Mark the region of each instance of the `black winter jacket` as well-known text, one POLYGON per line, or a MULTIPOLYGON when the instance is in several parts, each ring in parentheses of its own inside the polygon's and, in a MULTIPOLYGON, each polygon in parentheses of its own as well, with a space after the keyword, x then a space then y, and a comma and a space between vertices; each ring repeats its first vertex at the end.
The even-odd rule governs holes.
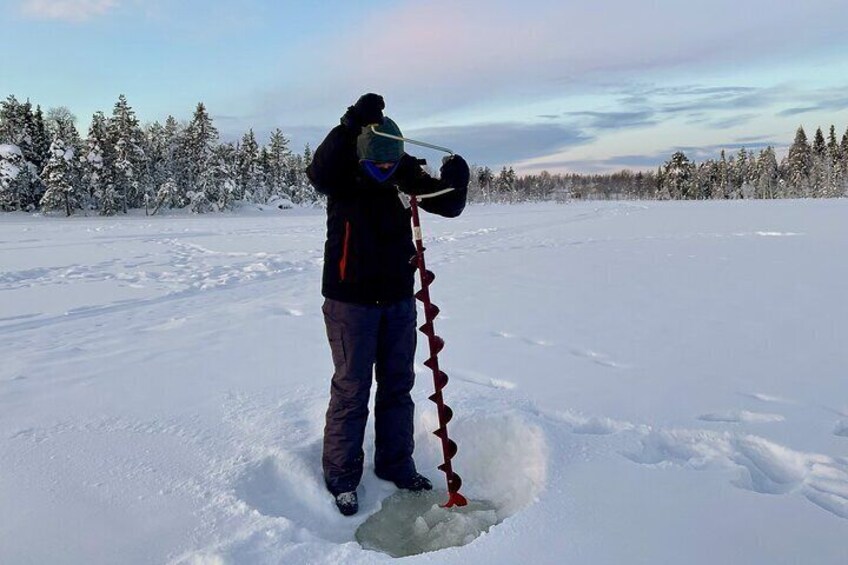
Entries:
MULTIPOLYGON (((444 183, 423 171, 417 159, 405 154, 391 178, 384 183, 378 183, 361 167, 356 154, 357 131, 344 125, 334 127, 316 150, 306 173, 315 189, 327 196, 327 231, 322 282, 322 294, 330 299, 363 304, 382 304, 413 297, 415 267, 410 263, 416 251, 412 239, 411 214, 399 197, 398 189, 410 194, 427 194, 447 188, 444 183)), ((446 195, 420 200, 420 207, 426 211, 448 217, 458 216, 465 207, 467 187, 459 187, 446 195)))

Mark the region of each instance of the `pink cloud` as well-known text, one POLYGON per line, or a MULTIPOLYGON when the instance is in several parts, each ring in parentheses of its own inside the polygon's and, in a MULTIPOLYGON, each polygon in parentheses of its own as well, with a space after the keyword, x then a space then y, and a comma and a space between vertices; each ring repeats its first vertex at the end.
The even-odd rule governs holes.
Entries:
POLYGON ((20 7, 22 13, 30 18, 61 20, 75 22, 85 21, 104 14, 117 6, 119 0, 23 0, 20 7))

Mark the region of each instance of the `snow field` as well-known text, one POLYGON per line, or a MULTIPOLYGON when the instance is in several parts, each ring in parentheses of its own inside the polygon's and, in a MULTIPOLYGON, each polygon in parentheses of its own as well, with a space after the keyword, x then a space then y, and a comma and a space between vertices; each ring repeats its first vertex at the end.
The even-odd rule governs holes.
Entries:
MULTIPOLYGON (((485 530, 491 515, 436 531, 441 519, 422 508, 415 520, 421 539, 482 532, 466 545, 405 558, 412 563, 848 563, 848 431, 845 276, 848 237, 845 201, 811 202, 629 203, 471 207, 458 220, 424 219, 429 264, 436 273, 433 297, 442 309, 436 330, 447 340, 442 362, 451 379, 445 394, 456 415, 449 427, 460 448, 455 463, 469 498, 491 503, 497 523, 485 530)), ((370 428, 358 516, 340 517, 323 486, 320 468, 321 437, 331 368, 320 312, 319 284, 324 225, 320 210, 242 215, 47 219, 13 214, 0 217, 0 506, 0 550, 1 563, 375 563, 392 559, 357 544, 356 529, 388 506, 397 489, 372 475, 370 428)), ((428 373, 418 365, 416 455, 419 469, 443 489, 428 373)))

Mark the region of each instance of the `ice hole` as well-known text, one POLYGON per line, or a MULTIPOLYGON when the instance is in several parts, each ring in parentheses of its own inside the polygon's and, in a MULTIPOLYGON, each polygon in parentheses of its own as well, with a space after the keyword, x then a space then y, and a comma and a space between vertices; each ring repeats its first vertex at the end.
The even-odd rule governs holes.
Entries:
MULTIPOLYGON (((384 500, 381 509, 366 520, 356 532, 356 538, 362 547, 399 557, 435 551, 468 544, 493 527, 526 508, 536 500, 546 484, 547 449, 544 431, 525 416, 517 413, 475 415, 452 423, 452 433, 459 442, 459 451, 453 462, 464 479, 462 493, 469 499, 469 505, 461 508, 444 509, 439 506, 449 499, 445 490, 420 493, 399 491, 384 500)), ((417 461, 423 469, 434 469, 442 460, 441 444, 428 431, 437 427, 434 413, 426 412, 419 421, 416 455, 417 461)))
POLYGON ((487 501, 470 500, 466 507, 441 508, 448 498, 446 491, 435 490, 418 493, 399 491, 385 499, 380 510, 368 518, 356 531, 356 539, 364 549, 383 552, 395 558, 419 554, 468 544, 502 520, 495 505, 487 501))

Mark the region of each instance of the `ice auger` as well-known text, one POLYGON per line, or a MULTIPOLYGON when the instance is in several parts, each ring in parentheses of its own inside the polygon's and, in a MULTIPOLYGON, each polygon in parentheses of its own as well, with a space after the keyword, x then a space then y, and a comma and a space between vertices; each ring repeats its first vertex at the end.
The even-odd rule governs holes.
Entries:
POLYGON ((449 380, 448 375, 439 368, 438 354, 444 347, 445 341, 435 333, 434 322, 440 311, 430 298, 429 288, 435 278, 434 273, 426 268, 418 208, 417 197, 413 196, 410 200, 416 253, 412 260, 420 275, 421 287, 414 297, 423 303, 426 322, 418 328, 428 339, 430 357, 423 364, 433 371, 435 393, 428 398, 436 404, 439 424, 439 428, 433 432, 441 441, 444 462, 437 468, 445 473, 449 497, 444 507, 461 506, 467 505, 467 500, 459 491, 462 484, 460 476, 453 471, 451 460, 456 455, 458 448, 456 443, 449 438, 447 426, 453 416, 453 410, 444 402, 443 391, 449 380))
MULTIPOLYGON (((423 241, 418 204, 418 199, 434 197, 452 191, 448 189, 434 193, 410 197, 410 202, 416 255, 410 260, 418 270, 422 288, 415 294, 415 298, 422 302, 426 321, 418 329, 427 336, 430 356, 423 364, 433 372, 435 393, 428 398, 436 404, 439 426, 433 433, 440 439, 444 460, 437 468, 445 473, 448 491, 448 500, 443 506, 447 508, 455 506, 463 507, 468 504, 466 498, 459 492, 462 485, 462 478, 453 470, 451 461, 457 453, 457 444, 449 438, 447 426, 453 416, 453 410, 444 402, 443 391, 449 380, 448 375, 439 368, 438 354, 444 347, 445 341, 435 333, 434 320, 441 310, 431 301, 429 289, 435 278, 435 274, 426 268, 423 241)), ((375 134, 453 154, 450 149, 406 138, 399 137, 377 131, 375 126, 370 127, 375 134)))

